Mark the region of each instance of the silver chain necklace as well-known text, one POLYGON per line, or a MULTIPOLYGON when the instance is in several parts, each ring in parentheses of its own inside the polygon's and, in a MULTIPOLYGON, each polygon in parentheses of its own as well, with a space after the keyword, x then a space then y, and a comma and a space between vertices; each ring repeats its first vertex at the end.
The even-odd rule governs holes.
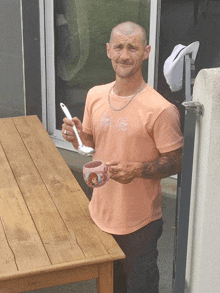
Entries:
POLYGON ((110 94, 114 86, 114 85, 110 88, 108 96, 108 101, 111 108, 115 111, 119 111, 123 109, 129 105, 136 95, 142 91, 146 84, 146 82, 144 82, 143 86, 132 96, 127 104, 121 108, 117 109, 112 106, 110 99, 110 94))

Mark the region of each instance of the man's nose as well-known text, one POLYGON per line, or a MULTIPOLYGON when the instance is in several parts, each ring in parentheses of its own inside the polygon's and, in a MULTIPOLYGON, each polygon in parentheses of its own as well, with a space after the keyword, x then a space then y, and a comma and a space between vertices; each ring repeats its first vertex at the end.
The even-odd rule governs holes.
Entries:
POLYGON ((123 48, 120 55, 121 59, 126 60, 130 58, 129 52, 128 49, 124 48, 123 48))

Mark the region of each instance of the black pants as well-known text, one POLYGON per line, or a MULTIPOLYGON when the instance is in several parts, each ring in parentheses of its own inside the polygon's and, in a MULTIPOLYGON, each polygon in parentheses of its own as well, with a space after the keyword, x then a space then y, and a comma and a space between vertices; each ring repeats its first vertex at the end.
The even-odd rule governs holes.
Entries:
POLYGON ((112 235, 126 255, 126 259, 120 260, 114 262, 114 293, 159 293, 159 272, 157 264, 158 251, 157 248, 157 242, 162 234, 163 226, 163 222, 162 218, 152 222, 140 229, 132 233, 125 235, 112 235))

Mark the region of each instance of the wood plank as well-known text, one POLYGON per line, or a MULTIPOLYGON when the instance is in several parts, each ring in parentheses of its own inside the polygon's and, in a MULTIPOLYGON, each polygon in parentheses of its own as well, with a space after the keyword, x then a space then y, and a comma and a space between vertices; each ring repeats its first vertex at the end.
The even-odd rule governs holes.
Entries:
POLYGON ((23 198, 10 167, 1 145, 0 146, 0 215, 4 222, 5 231, 9 245, 15 255, 15 259, 18 269, 21 270, 35 268, 43 266, 47 266, 51 264, 49 260, 46 252, 36 229, 23 198))
POLYGON ((70 234, 53 201, 45 185, 18 132, 12 120, 0 120, 0 134, 2 141, 2 145, 15 177, 24 198, 40 235, 52 264, 67 262, 83 258, 85 257, 75 238, 70 234))
POLYGON ((81 188, 51 139, 50 138, 40 121, 36 116, 30 116, 26 117, 21 117, 13 118, 14 123, 24 142, 50 194, 65 222, 68 229, 73 236, 76 237, 78 243, 85 254, 86 258, 108 254, 108 252, 98 235, 91 224, 92 222, 91 218, 84 211, 81 207, 79 202, 81 198, 77 197, 81 193, 81 188))
MULTIPOLYGON (((104 245, 107 250, 109 254, 118 254, 120 259, 125 258, 125 255, 118 245, 114 238, 108 233, 105 232, 99 229, 96 224, 92 221, 91 224, 92 227, 98 235, 100 239, 104 245)), ((87 218, 90 219, 90 216, 88 207, 89 201, 82 190, 81 190, 77 192, 77 195, 80 206, 87 218)))
POLYGON ((111 254, 115 254, 119 256, 119 259, 122 259, 126 257, 125 255, 119 246, 114 238, 109 234, 101 230, 93 223, 93 228, 99 236, 99 237, 104 244, 106 248, 110 255, 111 254), (109 237, 110 236, 112 237, 109 237))
POLYGON ((7 273, 17 272, 17 268, 13 252, 12 251, 8 244, 5 232, 4 223, 3 219, 1 217, 0 220, 0 261, 0 274, 7 273))

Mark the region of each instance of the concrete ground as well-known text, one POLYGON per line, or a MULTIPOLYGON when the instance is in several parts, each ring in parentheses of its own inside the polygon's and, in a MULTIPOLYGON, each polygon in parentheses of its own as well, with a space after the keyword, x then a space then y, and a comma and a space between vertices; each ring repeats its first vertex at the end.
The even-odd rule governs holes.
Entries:
MULTIPOLYGON (((175 222, 176 196, 176 188, 177 180, 172 178, 167 178, 162 180, 162 194, 163 192, 162 201, 163 218, 164 222, 163 233, 158 243, 159 256, 158 259, 158 264, 160 272, 160 293, 172 293, 173 256, 174 242, 174 231, 173 227, 175 222)), ((29 291, 29 293, 33 292, 40 293, 97 293, 96 286, 96 280, 91 280, 70 284, 50 288, 46 288, 41 290, 29 291)), ((83 179, 82 174, 81 167, 77 168, 72 168, 71 164, 68 164, 77 180, 81 186, 88 198, 91 198, 91 190, 85 183, 83 179)), ((60 150, 61 153, 66 161, 68 156, 66 158, 64 153, 60 150)), ((75 164, 77 160, 74 160, 75 164)))

